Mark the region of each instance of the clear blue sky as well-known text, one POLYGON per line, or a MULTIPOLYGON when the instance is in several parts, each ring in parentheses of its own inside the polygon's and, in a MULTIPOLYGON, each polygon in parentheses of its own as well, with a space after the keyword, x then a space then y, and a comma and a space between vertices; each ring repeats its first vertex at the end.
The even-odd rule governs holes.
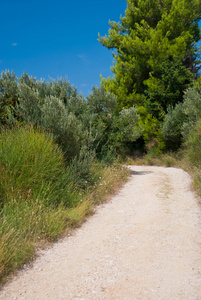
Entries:
POLYGON ((109 25, 109 19, 112 21, 119 21, 120 15, 124 15, 126 7, 126 0, 103 0, 99 1, 85 0, 77 0, 73 1, 67 0, 0 0, 1 7, 0 30, 0 67, 1 71, 7 70, 14 71, 17 77, 21 76, 24 71, 32 76, 45 79, 63 77, 67 76, 71 84, 75 86, 86 95, 90 92, 92 85, 100 86, 100 73, 105 77, 113 74, 110 70, 113 61, 112 52, 101 45, 98 41, 98 34, 104 35, 108 33, 109 25))

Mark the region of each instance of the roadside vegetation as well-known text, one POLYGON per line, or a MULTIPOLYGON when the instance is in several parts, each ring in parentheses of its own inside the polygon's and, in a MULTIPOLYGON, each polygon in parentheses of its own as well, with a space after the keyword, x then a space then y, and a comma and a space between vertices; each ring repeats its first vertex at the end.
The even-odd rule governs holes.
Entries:
POLYGON ((201 8, 199 0, 165 0, 161 1, 153 0, 134 1, 127 0, 128 5, 125 14, 118 23, 110 22, 111 29, 106 37, 99 37, 100 43, 109 49, 115 49, 114 57, 113 78, 101 79, 100 87, 92 87, 92 92, 85 98, 69 82, 66 78, 49 81, 39 80, 25 73, 17 79, 14 72, 7 71, 1 72, 0 83, 0 266, 0 282, 4 282, 5 278, 34 258, 37 248, 57 239, 81 224, 92 211, 94 206, 104 201, 122 185, 130 173, 119 163, 163 164, 167 166, 179 166, 189 170, 193 175, 195 184, 201 195, 201 100, 200 53, 197 44, 201 37, 199 26, 201 8))
POLYGON ((86 180, 72 165, 65 165, 65 157, 51 135, 47 135, 42 129, 35 129, 31 126, 25 126, 1 132, 0 137, 0 162, 1 160, 0 201, 1 208, 0 215, 0 282, 4 282, 5 277, 31 260, 35 257, 37 248, 42 247, 48 243, 52 242, 66 234, 72 229, 80 225, 93 210, 94 206, 104 201, 121 186, 128 176, 128 171, 124 168, 117 164, 107 165, 94 160, 88 167, 88 176, 86 180), (86 182, 88 179, 90 183, 86 182))
POLYGON ((201 85, 199 79, 194 86, 187 89, 184 94, 183 102, 176 105, 175 108, 170 108, 168 112, 165 116, 164 121, 161 126, 161 131, 168 150, 164 151, 161 153, 157 153, 156 148, 149 149, 146 154, 141 157, 128 158, 128 163, 152 165, 162 165, 168 167, 178 167, 182 168, 192 175, 194 186, 201 197, 201 85))
POLYGON ((0 282, 4 282, 7 275, 11 274, 35 257, 37 248, 54 241, 82 223, 93 210, 94 206, 104 201, 119 188, 129 175, 128 170, 117 163, 117 151, 124 148, 124 143, 135 140, 139 137, 141 131, 137 123, 138 117, 135 108, 125 109, 119 112, 115 111, 116 99, 114 95, 105 92, 104 88, 93 88, 93 92, 86 100, 70 84, 66 79, 61 79, 50 82, 39 81, 25 74, 20 78, 16 78, 13 72, 6 71, 1 74, 0 83, 0 120, 1 124, 0 139, 0 170, 1 174, 0 183, 0 282))

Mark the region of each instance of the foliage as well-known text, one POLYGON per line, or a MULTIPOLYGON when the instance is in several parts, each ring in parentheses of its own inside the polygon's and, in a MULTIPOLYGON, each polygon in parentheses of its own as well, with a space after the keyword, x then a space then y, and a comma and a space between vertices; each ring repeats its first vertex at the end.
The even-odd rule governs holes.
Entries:
POLYGON ((115 61, 113 68, 114 78, 102 79, 102 83, 106 88, 106 90, 114 93, 118 98, 118 108, 144 105, 148 105, 149 109, 148 113, 154 114, 158 118, 164 117, 164 113, 168 105, 176 103, 181 100, 183 92, 191 80, 190 72, 195 78, 198 71, 199 55, 196 44, 200 39, 200 30, 198 24, 201 12, 200 0, 165 0, 161 1, 155 0, 127 0, 127 8, 125 12, 125 16, 121 18, 119 23, 115 22, 110 22, 111 27, 107 36, 99 38, 100 43, 109 49, 115 49, 114 55, 115 61))
POLYGON ((111 114, 111 115, 115 113, 116 108, 117 104, 117 99, 114 94, 110 93, 111 92, 106 93, 105 89, 102 87, 98 88, 93 86, 92 89, 92 91, 87 98, 87 102, 90 109, 91 113, 98 115, 111 114))
POLYGON ((81 144, 82 126, 79 120, 76 116, 81 112, 84 107, 84 98, 77 94, 77 90, 71 87, 70 83, 65 78, 64 80, 60 79, 47 83, 44 81, 38 81, 34 78, 24 74, 19 80, 18 88, 19 90, 19 95, 18 104, 16 109, 17 113, 21 116, 24 122, 32 123, 37 126, 41 126, 49 132, 53 133, 56 142, 61 146, 67 160, 69 160, 76 155, 78 155, 81 144))
POLYGON ((140 135, 140 130, 138 124, 137 110, 135 108, 119 111, 117 109, 117 98, 111 93, 106 91, 104 87, 92 87, 92 91, 86 99, 77 92, 76 88, 72 87, 66 78, 46 82, 29 76, 25 73, 18 79, 11 73, 7 72, 1 75, 6 78, 2 83, 5 94, 8 94, 7 87, 12 86, 10 80, 15 80, 17 98, 14 110, 14 113, 10 113, 4 116, 7 124, 13 125, 32 123, 35 128, 42 127, 48 132, 53 134, 55 140, 60 146, 68 163, 75 158, 82 162, 84 152, 95 153, 95 155, 101 159, 109 153, 115 158, 116 152, 126 146, 126 144, 135 141, 140 135))
POLYGON ((188 138, 189 134, 194 127, 201 118, 201 85, 197 84, 187 89, 184 94, 184 99, 183 103, 180 103, 175 106, 175 108, 170 107, 165 117, 164 122, 162 126, 162 133, 170 148, 178 148, 180 145, 183 139, 185 140, 188 138))
POLYGON ((147 95, 147 99, 145 103, 147 110, 151 112, 157 119, 162 120, 167 112, 168 106, 172 106, 173 107, 178 103, 183 101, 184 90, 191 84, 193 76, 189 69, 188 69, 180 62, 174 62, 170 60, 162 63, 160 69, 154 70, 150 73, 150 78, 146 81, 147 89, 145 92, 147 95))
POLYGON ((38 90, 33 87, 30 86, 24 82, 20 81, 19 85, 18 86, 19 95, 18 102, 16 108, 16 113, 21 117, 23 121, 28 122, 32 122, 33 124, 37 124, 38 120, 40 120, 41 116, 40 101, 39 94, 38 90))
POLYGON ((54 240, 67 230, 79 225, 83 222, 92 209, 94 204, 104 201, 124 181, 128 174, 128 171, 120 167, 118 168, 114 165, 109 167, 94 161, 92 165, 89 156, 87 161, 83 160, 82 168, 88 167, 87 173, 92 177, 87 177, 89 184, 82 181, 82 185, 75 179, 75 175, 80 167, 78 162, 67 167, 65 166, 63 155, 51 136, 40 129, 35 130, 33 127, 20 127, 9 130, 4 130, 0 135, 0 169, 1 173, 0 188, 0 199, 1 203, 0 216, 0 283, 4 280, 6 276, 33 259, 38 245, 44 246, 44 242, 50 241, 54 240))
POLYGON ((142 115, 139 123, 142 129, 142 135, 144 142, 146 152, 152 152, 153 155, 158 155, 165 151, 165 146, 164 139, 163 137, 160 130, 160 123, 158 119, 152 115, 146 113, 145 109, 143 114, 144 115, 142 115))
POLYGON ((69 167, 69 171, 71 179, 76 185, 77 186, 83 190, 85 190, 90 187, 94 185, 98 180, 98 170, 94 171, 95 159, 95 154, 94 152, 86 151, 85 152, 84 149, 80 152, 79 157, 74 157, 69 167))
POLYGON ((71 185, 69 183, 69 175, 64 166, 63 156, 57 145, 53 144, 51 137, 46 136, 43 132, 36 131, 32 128, 20 128, 9 131, 2 132, 0 136, 0 166, 1 170, 0 191, 0 202, 2 207, 7 203, 11 201, 18 201, 22 198, 30 197, 34 201, 39 201, 49 205, 57 205, 59 202, 69 206, 73 204, 73 200, 68 196, 71 185))
POLYGON ((193 87, 186 90, 184 95, 183 110, 186 116, 187 116, 187 120, 188 121, 184 122, 182 129, 182 134, 184 137, 184 138, 188 137, 188 135, 191 129, 195 128, 194 127, 197 123, 200 118, 201 120, 201 84, 198 85, 193 87))
POLYGON ((15 76, 15 73, 11 73, 8 71, 6 71, 1 73, 0 82, 0 124, 5 125, 7 124, 7 119, 12 111, 13 111, 16 105, 18 97, 18 93, 17 80, 15 76))
POLYGON ((192 164, 198 168, 201 169, 201 117, 193 129, 185 142, 186 149, 186 153, 191 163, 192 164))
POLYGON ((162 134, 164 138, 167 142, 169 148, 176 149, 181 145, 182 139, 182 127, 187 117, 184 112, 182 103, 180 103, 175 106, 175 108, 171 107, 168 108, 168 111, 165 117, 164 122, 162 125, 162 134))
POLYGON ((139 118, 137 114, 137 109, 134 107, 130 107, 132 108, 123 109, 120 111, 119 116, 116 120, 116 124, 115 125, 118 130, 118 136, 120 141, 134 141, 141 135, 141 131, 139 126, 137 126, 137 124, 139 120, 139 118))
POLYGON ((82 125, 76 116, 72 112, 68 113, 68 112, 63 101, 53 96, 48 96, 44 99, 44 103, 41 108, 41 119, 39 124, 50 132, 52 132, 54 136, 57 143, 61 146, 67 160, 69 160, 74 156, 79 154, 81 143, 82 129, 82 125))
POLYGON ((109 92, 107 93, 104 87, 98 88, 93 88, 93 94, 90 94, 87 98, 89 106, 92 110, 92 122, 95 126, 102 134, 102 135, 97 144, 97 151, 102 159, 108 153, 113 153, 114 158, 116 153, 123 147, 125 147, 125 143, 136 141, 141 135, 141 129, 138 123, 139 119, 136 107, 131 107, 127 109, 122 109, 119 113, 116 109, 117 99, 114 95, 109 92))

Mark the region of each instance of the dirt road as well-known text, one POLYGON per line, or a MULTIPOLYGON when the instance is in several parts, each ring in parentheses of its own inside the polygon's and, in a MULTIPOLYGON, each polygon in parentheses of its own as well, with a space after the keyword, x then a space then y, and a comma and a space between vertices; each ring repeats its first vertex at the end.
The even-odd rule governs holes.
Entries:
POLYGON ((178 299, 185 300, 201 300, 201 213, 198 200, 192 192, 189 175, 180 169, 156 167, 131 166, 132 176, 122 189, 110 202, 103 205, 97 209, 97 213, 90 218, 86 223, 71 236, 56 244, 51 248, 43 251, 32 267, 20 272, 0 293, 0 299, 38 299, 43 300, 70 299, 93 299, 150 300, 174 300, 178 299))

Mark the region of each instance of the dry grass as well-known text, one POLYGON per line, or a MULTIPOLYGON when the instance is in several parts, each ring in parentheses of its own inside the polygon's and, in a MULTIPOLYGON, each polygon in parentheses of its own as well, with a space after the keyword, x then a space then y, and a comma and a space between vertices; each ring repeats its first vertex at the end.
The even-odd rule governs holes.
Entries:
POLYGON ((0 281, 2 285, 7 279, 11 275, 18 269, 22 267, 26 263, 31 261, 35 258, 38 248, 45 248, 51 243, 68 234, 75 228, 79 227, 93 212, 95 206, 109 199, 112 195, 116 193, 129 176, 129 170, 121 166, 118 165, 114 166, 107 166, 101 167, 101 171, 97 170, 100 176, 98 181, 94 187, 81 194, 78 204, 71 208, 67 208, 62 204, 55 208, 51 207, 45 207, 41 202, 32 202, 30 197, 30 201, 23 200, 18 202, 14 202, 12 206, 6 206, 4 210, 4 215, 1 219, 0 236, 0 281))

